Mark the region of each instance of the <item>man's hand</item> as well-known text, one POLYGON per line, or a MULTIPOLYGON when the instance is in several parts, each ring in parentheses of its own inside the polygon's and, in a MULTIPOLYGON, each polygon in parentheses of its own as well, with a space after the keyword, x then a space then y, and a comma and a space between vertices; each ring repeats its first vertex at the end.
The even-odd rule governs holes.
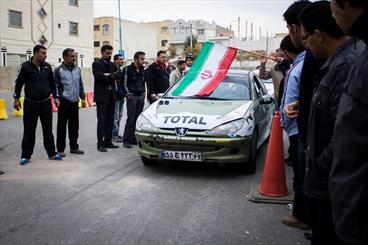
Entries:
POLYGON ((284 107, 284 111, 287 117, 293 119, 298 117, 299 107, 299 103, 300 102, 296 101, 294 102, 293 102, 289 104, 284 107))
POLYGON ((19 99, 14 99, 14 109, 15 109, 19 111, 20 111, 21 107, 21 104, 19 99))
POLYGON ((153 101, 155 101, 159 99, 159 97, 155 94, 151 94, 150 96, 153 101))
POLYGON ((262 59, 260 64, 261 66, 265 66, 266 62, 267 64, 268 58, 263 58, 265 59, 262 59))
POLYGON ((82 101, 82 107, 85 108, 86 106, 86 100, 84 99, 82 99, 81 103, 82 101))
POLYGON ((60 103, 59 99, 54 99, 54 104, 55 102, 56 107, 60 107, 60 103))

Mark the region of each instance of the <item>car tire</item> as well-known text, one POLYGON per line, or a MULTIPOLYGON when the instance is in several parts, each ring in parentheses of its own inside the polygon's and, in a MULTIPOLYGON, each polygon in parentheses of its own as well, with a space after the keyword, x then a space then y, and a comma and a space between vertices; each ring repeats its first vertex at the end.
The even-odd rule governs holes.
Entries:
POLYGON ((252 136, 251 140, 251 144, 249 152, 249 158, 247 163, 246 161, 244 168, 247 173, 253 174, 256 172, 257 154, 257 146, 258 134, 256 130, 255 130, 252 136))
POLYGON ((157 160, 153 160, 145 157, 141 157, 141 159, 142 163, 146 166, 154 166, 158 164, 158 161, 157 160))

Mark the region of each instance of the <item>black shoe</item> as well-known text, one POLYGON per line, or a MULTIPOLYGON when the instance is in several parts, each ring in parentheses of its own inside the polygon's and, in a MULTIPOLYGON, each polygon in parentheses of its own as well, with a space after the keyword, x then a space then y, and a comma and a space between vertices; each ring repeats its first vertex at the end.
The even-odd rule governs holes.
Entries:
POLYGON ((103 146, 98 146, 97 149, 98 151, 103 152, 107 152, 107 149, 103 146))
POLYGON ((124 148, 132 148, 131 144, 128 142, 124 142, 123 145, 124 148))
POLYGON ((305 231, 304 236, 306 239, 311 241, 312 239, 312 235, 313 237, 312 233, 308 232, 306 232, 305 231))
POLYGON ((70 153, 75 154, 84 154, 84 151, 83 151, 79 149, 74 149, 72 150, 71 148, 70 153))
POLYGON ((118 148, 120 147, 111 143, 109 144, 105 144, 105 148, 118 148))
POLYGON ((4 174, 5 172, 1 170, 0 171, 0 175, 4 174))

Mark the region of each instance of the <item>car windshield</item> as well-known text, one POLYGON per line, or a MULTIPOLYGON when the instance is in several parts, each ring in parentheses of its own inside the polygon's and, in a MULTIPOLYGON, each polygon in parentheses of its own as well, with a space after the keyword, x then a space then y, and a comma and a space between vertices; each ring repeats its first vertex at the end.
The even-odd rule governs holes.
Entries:
POLYGON ((182 80, 183 79, 179 80, 176 84, 171 87, 164 97, 167 98, 193 99, 221 100, 250 100, 250 92, 249 85, 250 87, 249 76, 246 74, 228 73, 224 79, 220 83, 216 89, 208 96, 175 96, 171 94, 175 90, 182 80))

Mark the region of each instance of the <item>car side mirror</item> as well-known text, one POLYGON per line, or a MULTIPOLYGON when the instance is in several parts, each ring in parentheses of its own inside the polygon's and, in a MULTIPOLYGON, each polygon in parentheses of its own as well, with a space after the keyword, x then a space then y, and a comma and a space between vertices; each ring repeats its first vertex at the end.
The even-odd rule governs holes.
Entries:
POLYGON ((264 95, 263 94, 262 99, 261 97, 259 101, 260 105, 267 104, 271 104, 273 101, 273 97, 272 99, 271 95, 268 94, 264 95))

